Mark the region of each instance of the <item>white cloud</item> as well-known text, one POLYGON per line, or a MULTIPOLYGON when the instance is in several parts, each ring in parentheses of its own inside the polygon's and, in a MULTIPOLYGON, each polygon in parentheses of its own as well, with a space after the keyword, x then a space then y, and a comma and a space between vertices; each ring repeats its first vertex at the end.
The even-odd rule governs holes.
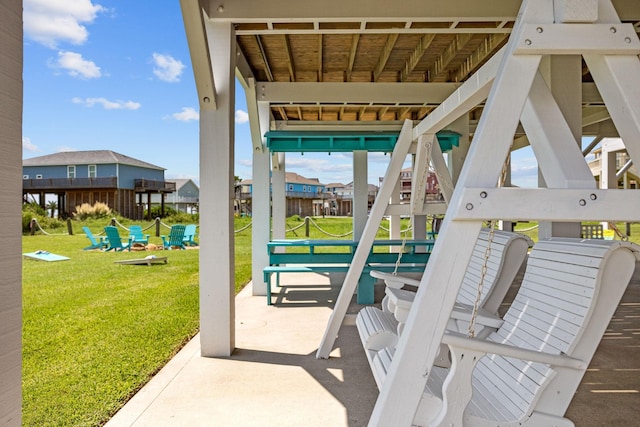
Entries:
POLYGON ((84 25, 92 23, 100 12, 105 12, 105 8, 98 4, 93 4, 91 0, 23 0, 23 23, 25 36, 39 43, 51 48, 56 48, 60 42, 66 42, 76 45, 85 44, 89 33, 84 25))
POLYGON ((153 52, 153 62, 155 66, 152 72, 161 80, 167 82, 180 82, 180 77, 185 67, 183 63, 169 55, 165 55, 153 52))
POLYGON ((68 51, 60 51, 58 54, 58 62, 53 66, 66 70, 69 75, 73 77, 78 77, 84 79, 98 78, 102 76, 101 69, 94 62, 84 59, 81 54, 68 51))
POLYGON ((33 152, 37 152, 40 151, 38 147, 34 144, 31 142, 30 138, 26 137, 22 137, 22 145, 23 151, 33 152))
POLYGON ((119 100, 113 101, 108 100, 102 97, 96 98, 80 98, 76 97, 72 99, 72 103, 83 105, 87 107, 92 107, 96 105, 102 105, 103 108, 108 110, 119 109, 132 110, 136 110, 140 108, 142 104, 132 101, 123 101, 119 100))
POLYGON ((240 124, 246 123, 250 120, 249 119, 248 113, 244 111, 239 109, 240 110, 236 110, 235 115, 235 123, 240 124))
POLYGON ((190 121, 199 120, 199 112, 194 109, 195 108, 189 107, 183 107, 181 111, 173 114, 170 116, 175 120, 187 122, 190 121))

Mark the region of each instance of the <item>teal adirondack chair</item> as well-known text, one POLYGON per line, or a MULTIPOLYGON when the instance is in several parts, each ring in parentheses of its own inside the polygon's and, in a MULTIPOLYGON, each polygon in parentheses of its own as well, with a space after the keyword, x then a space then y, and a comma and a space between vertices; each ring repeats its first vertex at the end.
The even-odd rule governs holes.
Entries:
POLYGON ((176 247, 180 249, 185 249, 183 241, 185 234, 185 225, 181 225, 173 225, 171 228, 168 236, 161 236, 163 243, 163 249, 171 250, 171 249, 176 247))
POLYGON ((198 244, 195 240, 196 231, 198 226, 194 224, 190 224, 185 226, 185 231, 183 240, 183 244, 189 246, 198 246, 198 244))
POLYGON ((91 244, 90 246, 83 248, 83 250, 102 249, 104 249, 107 245, 107 243, 102 236, 97 238, 94 236, 89 228, 85 226, 81 227, 89 240, 90 240, 91 244))
POLYGON ((123 243, 122 239, 119 234, 118 229, 114 226, 105 226, 104 228, 108 245, 105 250, 108 251, 112 250, 116 251, 131 250, 132 239, 129 237, 126 243, 123 243))
POLYGON ((131 225, 129 228, 129 236, 132 240, 132 244, 141 243, 145 245, 148 244, 150 234, 143 234, 142 226, 136 225, 131 225))

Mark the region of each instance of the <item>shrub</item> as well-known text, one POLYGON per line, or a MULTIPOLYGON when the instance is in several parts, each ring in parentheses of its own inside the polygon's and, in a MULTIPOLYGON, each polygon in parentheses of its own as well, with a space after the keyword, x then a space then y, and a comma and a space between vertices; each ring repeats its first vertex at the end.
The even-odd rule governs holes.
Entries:
POLYGON ((87 203, 75 207, 74 218, 82 221, 91 218, 96 218, 96 219, 108 217, 112 215, 112 211, 109 206, 105 204, 100 202, 96 202, 93 206, 87 203))
POLYGON ((303 220, 300 216, 296 214, 297 215, 293 215, 287 219, 297 222, 302 222, 303 220))
POLYGON ((22 211, 22 233, 29 233, 31 230, 31 221, 34 217, 43 229, 56 229, 64 227, 65 223, 58 219, 48 217, 46 211, 36 203, 30 203, 28 204, 23 204, 22 211))

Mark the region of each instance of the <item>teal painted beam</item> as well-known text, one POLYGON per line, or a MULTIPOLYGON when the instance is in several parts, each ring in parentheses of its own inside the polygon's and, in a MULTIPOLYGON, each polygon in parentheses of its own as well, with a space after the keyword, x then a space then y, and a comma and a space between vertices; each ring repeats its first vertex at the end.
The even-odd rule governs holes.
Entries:
MULTIPOLYGON (((358 150, 365 150, 369 152, 393 152, 399 134, 395 132, 338 132, 286 131, 270 131, 265 134, 269 151, 274 152, 350 152, 358 150)), ((454 146, 458 146, 460 134, 447 130, 436 133, 443 153, 451 150, 454 146)))

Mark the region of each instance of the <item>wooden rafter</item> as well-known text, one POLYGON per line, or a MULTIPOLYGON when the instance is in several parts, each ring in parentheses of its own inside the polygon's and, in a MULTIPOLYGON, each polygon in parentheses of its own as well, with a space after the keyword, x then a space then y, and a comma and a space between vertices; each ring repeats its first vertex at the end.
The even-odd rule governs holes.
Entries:
POLYGON ((342 107, 340 107, 338 115, 338 119, 341 120, 343 119, 344 112, 345 108, 343 105, 342 107))
POLYGON ((449 45, 441 55, 436 60, 429 70, 428 78, 431 82, 435 81, 445 73, 447 67, 457 54, 459 50, 465 46, 473 36, 470 34, 457 34, 449 45))
POLYGON ((319 33, 318 38, 318 82, 322 82, 323 80, 323 35, 319 33))
POLYGON ((386 107, 382 107, 378 112, 377 117, 378 120, 382 120, 383 116, 386 114, 389 109, 389 108, 387 105, 386 107))
POLYGON ((392 52, 396 42, 400 34, 389 34, 380 55, 379 61, 373 71, 373 82, 377 81, 385 67, 386 64, 392 52))
POLYGON ((268 59, 263 46, 262 43, 260 35, 256 35, 255 38, 257 44, 260 52, 261 58, 264 64, 264 70, 267 76, 268 81, 274 81, 274 78, 268 62, 268 59))
POLYGON ((501 45, 503 41, 507 39, 508 35, 504 34, 490 34, 483 42, 471 55, 469 55, 459 69, 452 73, 452 80, 458 82, 463 80, 469 75, 488 57, 494 52, 497 47, 501 45))
POLYGON ((298 114, 298 118, 299 120, 303 120, 302 110, 301 110, 300 106, 297 106, 296 109, 298 114))
POLYGON ((362 106, 359 111, 358 116, 359 120, 362 120, 365 113, 366 107, 367 106, 362 106))
POLYGON ((436 34, 424 34, 419 40, 417 44, 414 48, 402 69, 400 72, 399 81, 404 82, 414 69, 420 60, 435 38, 436 34))
POLYGON ((287 60, 287 64, 289 73, 290 81, 295 83, 296 79, 293 56, 291 52, 290 42, 289 40, 289 36, 285 34, 283 36, 285 48, 285 52, 287 60))
POLYGON ((345 81, 347 82, 351 81, 351 76, 355 60, 360 34, 354 34, 352 37, 351 47, 350 51, 348 67, 346 71, 345 81))

